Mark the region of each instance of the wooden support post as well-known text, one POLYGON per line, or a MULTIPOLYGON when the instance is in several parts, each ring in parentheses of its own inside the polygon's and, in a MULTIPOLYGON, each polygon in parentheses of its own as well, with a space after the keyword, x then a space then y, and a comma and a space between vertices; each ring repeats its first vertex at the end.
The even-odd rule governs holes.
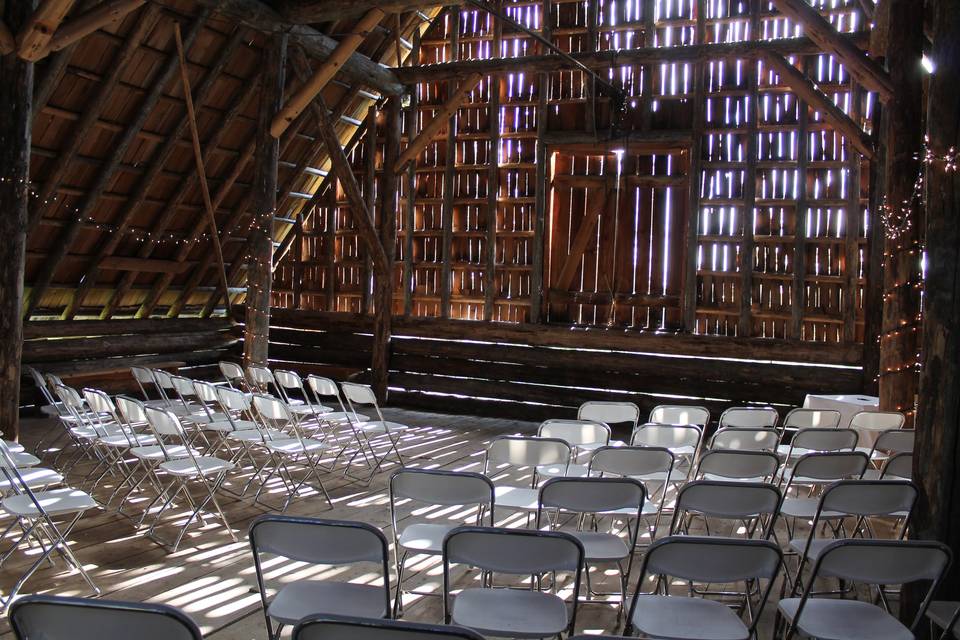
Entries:
MULTIPOLYGON (((377 116, 377 110, 376 105, 371 105, 368 110, 367 117, 365 122, 363 191, 368 211, 375 215, 372 223, 376 224, 375 211, 377 190, 376 185, 376 156, 378 147, 377 116)), ((373 275, 370 256, 365 254, 362 278, 361 314, 368 314, 372 306, 373 291, 371 286, 373 275)))
POLYGON ((302 113, 310 103, 334 77, 348 58, 355 52, 368 36, 371 30, 377 26, 385 16, 384 11, 374 7, 343 37, 328 59, 321 64, 299 90, 295 92, 273 119, 270 130, 272 135, 278 138, 294 119, 302 113))
MULTIPOLYGON (((798 115, 797 144, 797 164, 798 180, 794 222, 794 238, 791 319, 789 336, 797 341, 803 338, 803 321, 806 307, 807 235, 807 209, 808 205, 807 186, 809 106, 805 100, 797 98, 798 115)), ((802 68, 807 66, 805 61, 802 68)))
MULTIPOLYGON (((913 478, 920 488, 920 501, 913 520, 913 538, 935 539, 948 544, 956 555, 960 550, 960 502, 957 498, 960 493, 960 378, 960 228, 957 222, 957 212, 960 208, 960 172, 947 170, 943 160, 934 160, 927 167, 926 247, 927 257, 919 404, 917 418, 913 478)), ((927 123, 930 151, 941 157, 960 147, 960 90, 960 2, 956 0, 937 0, 934 4, 934 32, 931 56, 936 68, 929 81, 927 123)), ((917 50, 904 48, 898 51, 899 62, 888 58, 899 104, 904 95, 900 89, 899 66, 905 72, 917 73, 919 57, 917 50)), ((955 561, 936 598, 946 600, 960 600, 960 567, 955 561)), ((916 26, 895 20, 893 24, 908 31, 909 43, 914 43, 916 26)), ((901 7, 908 12, 913 4, 907 0, 894 0, 892 8, 896 17, 901 7)), ((906 18, 908 22, 918 22, 919 12, 913 9, 914 13, 906 18)), ((894 42, 904 36, 891 34, 894 42)))
MULTIPOLYGON (((758 60, 751 59, 746 62, 747 68, 747 85, 749 110, 746 115, 748 136, 746 154, 747 160, 741 219, 740 283, 738 330, 738 337, 748 337, 752 334, 753 316, 753 277, 755 246, 754 228, 756 191, 756 174, 758 149, 759 83, 758 60)), ((750 0, 750 32, 751 40, 758 39, 760 0, 750 0)))
POLYGON ((292 232, 293 238, 293 262, 292 285, 292 296, 291 305, 294 310, 299 310, 302 305, 302 297, 304 270, 303 263, 303 217, 302 215, 297 218, 295 230, 292 232))
MULTIPOLYGON (((485 259, 483 275, 484 303, 484 320, 491 321, 494 315, 495 301, 497 297, 496 284, 496 239, 499 214, 499 195, 500 173, 499 165, 501 113, 501 84, 499 75, 488 76, 489 88, 489 123, 487 197, 485 219, 486 223, 484 248, 485 259)), ((495 57, 501 57, 503 22, 494 15, 502 12, 502 0, 494 0, 495 13, 490 15, 493 25, 493 37, 492 44, 495 57)), ((590 4, 595 5, 598 0, 594 0, 590 4)))
POLYGON ((20 28, 17 37, 17 54, 25 60, 35 62, 46 55, 46 47, 53 35, 72 7, 76 0, 42 0, 39 6, 25 25, 20 28))
POLYGON ((834 54, 844 65, 855 79, 870 90, 876 91, 884 101, 892 96, 894 86, 889 75, 874 61, 866 56, 860 49, 841 36, 833 26, 813 7, 805 0, 774 0, 774 4, 780 11, 803 25, 805 33, 825 51, 834 54))
MULTIPOLYGON (((597 128, 596 97, 597 86, 595 77, 581 71, 580 74, 584 85, 583 92, 585 98, 584 111, 584 130, 588 132, 596 132, 597 128)), ((586 51, 596 51, 598 47, 599 5, 601 0, 586 0, 586 51)), ((499 52, 493 57, 500 57, 499 52)))
POLYGON ((109 26, 118 24, 131 12, 145 4, 146 0, 106 0, 95 7, 68 21, 59 28, 50 40, 44 55, 50 52, 60 51, 95 31, 109 26))
MULTIPOLYGON (((413 296, 415 285, 413 265, 414 235, 414 227, 416 223, 416 207, 417 185, 416 166, 408 163, 406 181, 406 201, 404 221, 403 227, 405 231, 403 257, 403 315, 409 317, 413 312, 413 296)), ((408 143, 415 138, 419 120, 419 86, 411 87, 410 100, 405 126, 408 143)), ((411 64, 418 64, 420 53, 420 32, 415 32, 413 39, 413 46, 410 56, 411 64)))
POLYGON ((0 55, 6 55, 13 52, 16 47, 16 43, 15 38, 7 25, 5 21, 0 21, 0 55))
POLYGON ((399 156, 402 110, 400 97, 390 97, 387 102, 385 112, 385 136, 384 167, 380 187, 380 237, 387 259, 387 270, 375 276, 375 307, 374 336, 372 360, 373 387, 378 399, 385 402, 387 398, 391 343, 391 326, 395 285, 393 272, 397 232, 396 221, 398 202, 398 174, 387 170, 399 156))
MULTIPOLYGON (((454 204, 454 184, 456 173, 456 135, 458 116, 456 110, 451 112, 447 120, 447 129, 442 200, 442 252, 440 304, 440 318, 449 318, 451 311, 452 279, 452 268, 453 256, 452 251, 454 204)), ((449 21, 449 59, 456 62, 459 58, 460 10, 448 9, 449 21)), ((448 96, 453 94, 454 80, 449 80, 447 84, 448 96)))
POLYGON ((870 159, 875 159, 876 153, 872 140, 863 130, 859 124, 853 120, 838 107, 825 95, 803 74, 780 55, 774 52, 764 51, 759 55, 780 77, 783 82, 788 85, 799 98, 805 101, 816 110, 822 113, 827 121, 836 128, 857 151, 870 159))
MULTIPOLYGON (((21 372, 23 280, 24 276, 29 192, 32 119, 33 63, 7 54, 0 61, 0 104, 4 105, 5 115, 0 120, 0 166, 5 167, 0 185, 0 236, 3 240, 0 244, 0 357, 0 431, 4 438, 15 440, 19 434, 19 397, 21 372)), ((33 1, 22 0, 18 2, 5 2, 0 13, 0 20, 15 30, 27 23, 33 8, 33 1)))
MULTIPOLYGON (((688 168, 688 207, 685 231, 683 274, 682 322, 683 330, 692 334, 696 329, 698 241, 701 195, 702 142, 705 126, 706 63, 698 60, 693 67, 693 87, 694 91, 692 125, 692 138, 688 168)), ((697 44, 704 44, 706 39, 706 0, 697 0, 695 40, 697 44)))
POLYGON ((271 293, 272 289, 272 228, 277 199, 277 179, 279 152, 279 141, 269 133, 271 118, 278 110, 283 99, 287 44, 287 37, 275 34, 266 45, 261 94, 258 114, 254 160, 254 188, 253 206, 254 223, 249 233, 249 248, 247 272, 246 312, 244 342, 244 364, 266 364, 268 360, 271 293))
MULTIPOLYGON (((924 223, 923 214, 919 203, 914 202, 911 226, 899 233, 888 229, 885 246, 883 315, 881 329, 879 391, 881 409, 908 412, 912 418, 918 386, 918 377, 915 365, 919 344, 919 316, 921 309, 921 264, 920 245, 924 223)), ((923 17, 910 0, 891 0, 889 5, 891 24, 898 25, 888 33, 886 63, 898 97, 886 104, 887 126, 883 134, 886 144, 886 164, 885 168, 886 202, 897 212, 904 202, 913 201, 914 184, 921 166, 917 157, 922 151, 924 138, 923 123, 923 73, 920 63, 924 40, 922 25, 923 17)))
MULTIPOLYGON (((850 138, 845 138, 848 175, 848 189, 844 225, 845 230, 844 245, 843 288, 843 342, 856 343, 857 295, 859 284, 859 225, 861 218, 861 167, 862 157, 855 142, 850 138)), ((862 93, 855 80, 851 80, 851 119, 860 129, 862 93)))
MULTIPOLYGON (((551 84, 550 73, 539 73, 538 84, 536 159, 536 176, 534 233, 532 255, 529 323, 540 323, 543 319, 544 284, 546 228, 546 213, 549 190, 548 154, 549 150, 544 141, 544 135, 548 128, 548 96, 551 84)), ((542 0, 541 9, 543 23, 541 36, 552 41, 552 0, 542 0)))

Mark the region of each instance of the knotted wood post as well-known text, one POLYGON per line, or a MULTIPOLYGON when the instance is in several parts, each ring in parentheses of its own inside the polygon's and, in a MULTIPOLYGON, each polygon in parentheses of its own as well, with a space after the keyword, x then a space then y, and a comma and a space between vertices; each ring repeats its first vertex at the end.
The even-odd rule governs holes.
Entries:
POLYGON ((279 141, 270 134, 270 126, 273 118, 281 106, 283 96, 287 41, 286 35, 273 35, 266 47, 261 95, 257 124, 254 176, 254 224, 250 231, 247 277, 246 311, 244 345, 244 364, 266 364, 268 357, 270 313, 270 302, 272 286, 272 228, 277 199, 277 186, 279 151, 279 141))
MULTIPOLYGON (((33 83, 35 65, 9 53, 0 60, 0 103, 6 111, 0 121, 0 165, 3 169, 0 179, 0 256, 0 431, 6 439, 16 439, 19 433, 18 419, 22 344, 22 309, 29 193, 33 83)), ((4 3, 1 21, 15 32, 23 27, 31 17, 35 3, 27 0, 4 3)))

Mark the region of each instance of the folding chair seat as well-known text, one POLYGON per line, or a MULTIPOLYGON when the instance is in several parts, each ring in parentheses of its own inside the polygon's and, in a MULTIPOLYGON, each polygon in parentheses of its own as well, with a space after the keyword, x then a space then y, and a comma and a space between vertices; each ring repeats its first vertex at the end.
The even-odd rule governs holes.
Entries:
POLYGON ((565 441, 571 446, 572 456, 570 464, 566 465, 550 465, 538 467, 537 472, 544 477, 585 477, 588 473, 588 464, 575 464, 579 454, 592 451, 609 445, 611 433, 609 425, 589 420, 562 420, 553 419, 542 422, 538 428, 537 437, 558 438, 565 441))
POLYGON ((750 428, 776 428, 779 421, 779 413, 772 407, 731 407, 722 412, 718 424, 719 430, 731 427, 750 428))
POLYGON ((809 453, 841 451, 853 451, 856 447, 858 436, 857 432, 851 429, 809 427, 811 428, 802 428, 796 432, 790 444, 782 444, 778 446, 777 453, 783 457, 788 464, 792 461, 809 453))
POLYGON ((272 436, 271 429, 284 431, 284 438, 264 438, 262 444, 270 456, 272 467, 258 490, 255 500, 259 502, 261 494, 272 476, 276 473, 281 480, 287 493, 286 498, 280 510, 284 512, 303 486, 308 486, 311 478, 316 480, 315 487, 324 497, 332 508, 332 501, 324 486, 320 473, 320 457, 331 448, 324 442, 304 435, 298 418, 282 400, 268 395, 254 394, 253 399, 254 413, 260 421, 261 430, 272 436), (288 463, 301 466, 304 470, 304 476, 297 482, 292 476, 288 463))
POLYGON ((681 640, 747 640, 755 635, 756 627, 780 569, 782 558, 779 547, 770 541, 686 536, 671 536, 653 543, 645 555, 625 628, 625 634, 629 636, 637 632, 647 637, 681 640), (725 603, 700 597, 669 595, 670 577, 696 584, 745 584, 740 598, 742 609, 749 615, 746 621, 725 603), (641 592, 649 576, 657 578, 655 592, 649 594, 641 592), (758 596, 758 603, 752 604, 754 591, 758 596), (766 581, 766 586, 761 588, 760 583, 766 581))
POLYGON ((187 435, 178 417, 173 412, 145 407, 146 419, 159 440, 164 459, 155 469, 171 478, 169 484, 163 489, 158 497, 167 496, 146 534, 162 545, 176 551, 187 530, 195 519, 202 520, 202 510, 211 503, 233 541, 237 540, 215 496, 226 478, 226 474, 236 466, 232 462, 211 456, 199 455, 192 449, 187 435), (181 493, 191 509, 190 515, 181 526, 174 541, 170 543, 158 537, 155 532, 164 512, 181 493), (190 490, 190 482, 194 482, 203 489, 199 502, 195 501, 190 490), (184 448, 168 452, 169 445, 184 448), (178 455, 185 450, 186 456, 178 455))
POLYGON ((296 625, 292 634, 292 640, 432 640, 444 638, 463 640, 483 640, 482 636, 471 630, 450 625, 437 625, 394 620, 386 620, 330 615, 319 615, 306 618, 296 625))
MULTIPOLYGON (((734 482, 701 480, 686 484, 679 491, 670 528, 670 535, 689 534, 690 519, 695 516, 703 517, 707 524, 707 534, 712 535, 709 529, 709 521, 714 520, 732 522, 735 527, 744 526, 743 538, 768 539, 773 532, 781 502, 780 490, 772 483, 734 482)), ((735 530, 726 537, 737 537, 735 530)))
POLYGON ((802 487, 806 490, 810 488, 817 489, 841 480, 852 479, 860 479, 868 463, 867 456, 861 452, 853 452, 828 452, 807 454, 799 459, 790 471, 783 474, 784 487, 783 491, 784 497, 781 507, 781 515, 788 518, 801 519, 809 519, 816 513, 819 503, 819 497, 791 497, 789 493, 791 489, 802 487))
POLYGON ((536 512, 539 504, 539 493, 537 489, 540 478, 538 469, 544 467, 565 466, 569 464, 572 454, 571 446, 563 440, 555 438, 543 438, 516 436, 501 436, 493 439, 486 451, 482 473, 494 481, 496 506, 509 509, 536 512), (529 469, 530 482, 528 487, 512 483, 508 484, 498 481, 498 476, 507 471, 516 472, 523 468, 529 469))
POLYGON ((782 599, 778 607, 778 627, 781 619, 786 626, 784 637, 788 640, 799 634, 806 637, 836 640, 859 640, 865 638, 883 638, 887 640, 912 640, 917 627, 924 616, 933 594, 939 586, 951 561, 951 551, 940 542, 849 539, 833 541, 821 551, 813 566, 812 574, 801 596, 782 599), (921 581, 930 582, 910 627, 906 626, 887 610, 883 587, 908 584, 921 581), (880 590, 882 606, 858 600, 814 597, 813 586, 818 579, 832 579, 877 586, 880 590))
POLYGON ((453 587, 450 572, 451 564, 465 565, 487 572, 517 576, 541 576, 557 572, 573 576, 573 594, 579 594, 584 560, 583 545, 568 533, 464 526, 453 530, 444 541, 443 591, 444 617, 446 622, 473 629, 485 636, 519 638, 547 638, 569 632, 575 627, 579 598, 575 597, 570 607, 560 596, 538 590, 521 590, 506 588, 465 588, 450 600, 453 587))
POLYGON ((352 462, 358 455, 362 455, 371 471, 366 479, 368 483, 384 463, 388 461, 392 451, 395 455, 397 463, 402 467, 406 466, 398 446, 403 433, 411 428, 406 425, 385 420, 372 388, 366 385, 344 382, 341 386, 350 414, 349 424, 353 433, 358 449, 348 461, 346 474, 352 462), (357 411, 357 407, 372 407, 376 420, 362 420, 363 416, 357 411), (387 451, 378 456, 373 444, 378 437, 387 440, 387 451), (376 463, 371 465, 367 453, 376 463))
POLYGON ((777 452, 780 441, 780 432, 772 427, 739 427, 734 426, 720 428, 711 438, 708 449, 713 450, 761 451, 777 452))
MULTIPOLYGON (((653 523, 647 528, 651 541, 656 537, 666 502, 666 490, 668 485, 675 477, 673 471, 675 460, 674 454, 668 449, 661 447, 607 447, 594 452, 590 464, 590 477, 620 477, 633 479, 642 483, 646 492, 641 511, 641 518, 654 518, 653 523)), ((620 513, 628 516, 633 510, 624 509, 620 513)))
POLYGON ((696 459, 699 457, 702 440, 702 427, 693 424, 683 425, 676 425, 657 423, 647 423, 639 426, 633 433, 630 442, 631 446, 650 447, 660 447, 668 449, 675 456, 674 466, 675 476, 669 481, 674 482, 681 482, 687 479, 696 459), (682 464, 677 464, 677 458, 682 464))
POLYGON ((626 599, 628 579, 632 568, 633 550, 637 545, 647 490, 639 481, 624 477, 589 478, 551 478, 540 489, 539 505, 537 515, 537 530, 547 524, 553 531, 560 530, 561 518, 572 515, 576 516, 573 521, 579 525, 574 531, 566 531, 579 540, 584 550, 584 566, 589 595, 608 595, 598 593, 591 587, 590 566, 616 566, 619 576, 618 609, 622 613, 626 599), (625 521, 626 539, 614 531, 619 518, 625 521), (598 531, 597 523, 605 517, 609 518, 611 527, 606 531, 598 531), (594 526, 585 530, 585 524, 594 526))
POLYGON ((61 556, 65 562, 80 574, 92 590, 99 596, 100 591, 71 550, 66 540, 85 512, 98 507, 97 502, 88 493, 69 487, 65 487, 35 492, 15 464, 7 447, 0 442, 0 457, 3 461, 0 472, 8 483, 9 494, 0 501, 0 510, 13 519, 0 536, 3 540, 15 527, 19 527, 22 532, 0 558, 1 568, 18 548, 31 541, 39 541, 40 551, 10 589, 2 605, 5 612, 26 582, 44 562, 51 561, 55 552, 61 556))
MULTIPOLYGON (((638 406, 631 402, 603 401, 589 401, 583 403, 578 409, 577 419, 594 421, 605 424, 611 427, 618 425, 627 425, 627 433, 632 434, 639 423, 640 411, 638 406)), ((612 441, 608 443, 617 446, 625 444, 621 441, 612 441)))
POLYGON ((16 640, 31 640, 35 638, 83 640, 124 640, 134 636, 140 640, 202 640, 202 635, 196 624, 186 615, 176 608, 164 605, 45 595, 31 595, 17 600, 11 607, 9 617, 16 640))
POLYGON ((390 481, 390 508, 397 575, 397 593, 394 605, 394 617, 399 614, 403 607, 402 597, 404 593, 428 594, 424 592, 405 592, 402 587, 406 561, 409 556, 422 555, 439 556, 442 552, 444 538, 450 531, 463 524, 464 510, 475 512, 469 519, 480 526, 485 518, 492 527, 494 522, 494 487, 492 482, 482 474, 436 470, 402 469, 392 475, 390 481), (460 507, 457 513, 457 520, 441 523, 435 521, 400 524, 398 501, 408 502, 413 512, 410 517, 417 520, 415 512, 427 505, 447 507, 460 507))
POLYGON ((764 483, 773 481, 778 474, 780 466, 780 460, 777 455, 769 451, 731 450, 708 450, 699 460, 694 477, 697 479, 719 481, 756 482, 764 483))
MULTIPOLYGON (((19 469, 20 476, 28 487, 33 490, 39 490, 61 484, 64 480, 64 476, 54 469, 34 466, 36 467, 23 468, 19 469)), ((4 476, 0 476, 0 494, 4 495, 10 492, 14 486, 14 482, 4 476)))
MULTIPOLYGON (((388 564, 388 543, 382 532, 371 525, 361 522, 267 515, 257 518, 250 527, 249 537, 268 635, 272 639, 279 638, 284 626, 295 625, 306 617, 317 614, 334 614, 372 618, 389 618, 391 610, 391 595, 388 564), (263 564, 264 554, 279 560, 320 566, 345 567, 358 564, 377 566, 383 586, 329 580, 299 579, 279 588, 272 598, 268 597, 268 587, 263 564)), ((271 573, 276 568, 271 564, 271 573)))

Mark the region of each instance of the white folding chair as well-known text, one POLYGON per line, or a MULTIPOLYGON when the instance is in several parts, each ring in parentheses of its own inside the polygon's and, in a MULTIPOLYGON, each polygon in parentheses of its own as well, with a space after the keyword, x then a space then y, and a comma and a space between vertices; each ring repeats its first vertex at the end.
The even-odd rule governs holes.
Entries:
POLYGON ((862 451, 869 453, 874 446, 875 442, 883 432, 898 429, 903 429, 905 424, 905 417, 902 413, 886 411, 878 412, 859 412, 852 417, 849 426, 860 434, 859 446, 862 451))
MULTIPOLYGON (((168 372, 162 369, 154 369, 152 371, 156 385, 163 398, 166 402, 166 405, 156 405, 152 407, 170 411, 181 418, 189 419, 204 412, 197 406, 180 400, 177 393, 177 387, 174 381, 175 375, 168 372)), ((153 405, 147 403, 148 408, 153 405)))
POLYGON ((247 380, 252 392, 264 394, 275 395, 279 397, 282 395, 272 370, 268 367, 263 365, 249 364, 246 369, 247 380))
POLYGON ((794 408, 786 415, 780 429, 782 433, 789 431, 796 431, 813 428, 827 429, 839 427, 842 416, 839 411, 826 409, 794 408))
POLYGON ((651 541, 655 539, 666 504, 666 489, 674 479, 675 455, 669 450, 662 447, 611 447, 598 449, 593 455, 590 462, 589 475, 599 477, 624 477, 636 480, 643 483, 646 493, 640 518, 646 519, 653 518, 653 524, 648 526, 648 533, 651 541))
MULTIPOLYGON (((311 404, 325 406, 325 402, 330 403, 332 410, 322 415, 323 422, 327 425, 329 434, 336 446, 341 447, 339 430, 344 427, 349 427, 352 420, 362 422, 370 422, 370 416, 362 413, 354 413, 347 410, 337 383, 329 378, 312 374, 307 376, 307 388, 310 394, 311 404)), ((348 441, 353 440, 348 435, 348 441)))
POLYGON ((719 429, 710 440, 709 449, 716 450, 767 451, 775 453, 778 449, 781 434, 777 429, 770 427, 740 427, 732 426, 719 429))
POLYGON ((699 456, 702 439, 702 427, 693 424, 679 425, 674 425, 659 423, 647 423, 637 427, 631 437, 630 444, 634 446, 667 448, 682 464, 674 464, 678 472, 682 468, 686 470, 682 477, 678 474, 676 481, 686 481, 699 456))
POLYGON ((276 384, 281 396, 294 411, 299 414, 312 414, 320 422, 319 416, 332 412, 331 408, 321 403, 312 403, 301 378, 296 372, 287 370, 278 370, 273 373, 276 384), (294 392, 302 397, 295 397, 294 392))
POLYGON ((858 436, 857 432, 851 429, 807 427, 798 430, 789 444, 782 444, 778 446, 777 451, 788 464, 793 460, 807 454, 817 452, 844 451, 853 451, 856 447, 858 436))
POLYGON ((568 443, 559 439, 516 436, 500 436, 493 439, 485 453, 482 473, 494 481, 496 506, 513 510, 525 511, 529 514, 537 511, 539 495, 537 489, 540 478, 537 469, 547 466, 564 466, 569 464, 573 451, 568 443), (529 487, 522 486, 523 475, 518 479, 509 478, 508 474, 520 472, 525 468, 530 475, 529 487), (504 480, 511 480, 507 484, 504 480))
POLYGON ((705 638, 722 638, 728 640, 747 640, 755 636, 757 624, 771 592, 782 562, 782 555, 778 546, 768 540, 743 540, 714 537, 670 536, 652 544, 645 555, 625 628, 625 634, 629 636, 636 632, 647 637, 683 640, 701 640, 705 638), (725 603, 708 598, 685 596, 669 594, 670 578, 676 578, 692 584, 744 584, 737 607, 746 615, 746 621, 725 603), (643 592, 648 576, 656 578, 653 594, 643 592))
POLYGON ((167 605, 45 595, 31 595, 17 600, 10 608, 9 620, 16 640, 32 640, 36 638, 82 640, 125 640, 134 636, 139 640, 202 640, 202 635, 195 622, 178 609, 167 605))
POLYGON ((410 428, 406 425, 386 420, 378 404, 375 394, 370 386, 345 382, 341 386, 349 411, 349 424, 354 434, 357 450, 348 461, 344 474, 348 472, 353 461, 358 455, 362 455, 367 465, 371 470, 365 481, 369 483, 383 464, 389 461, 391 451, 395 454, 397 463, 403 468, 405 464, 398 446, 403 433, 410 428), (374 420, 362 420, 364 416, 357 411, 357 407, 371 407, 376 417, 374 420), (386 440, 388 449, 381 455, 377 454, 374 443, 378 439, 386 440), (371 465, 370 458, 376 463, 371 465))
POLYGON ((576 459, 580 453, 593 451, 610 443, 611 430, 608 425, 590 420, 579 420, 551 419, 541 423, 538 428, 537 437, 548 438, 557 438, 565 441, 571 446, 572 457, 569 465, 541 466, 537 470, 542 477, 558 477, 564 474, 568 477, 585 477, 588 472, 588 464, 575 464, 576 459))
MULTIPOLYGON (((56 383, 55 390, 63 405, 72 416, 73 420, 68 428, 78 444, 78 452, 63 468, 64 474, 69 475, 84 454, 96 463, 84 476, 80 484, 85 483, 103 469, 110 473, 115 473, 114 467, 115 457, 100 441, 121 432, 120 426, 111 419, 103 420, 101 415, 90 410, 83 398, 76 390, 61 383, 56 383)), ((28 454, 14 454, 19 466, 34 466, 39 463, 39 459, 31 459, 28 454)))
POLYGON ((776 479, 780 466, 780 461, 776 454, 768 451, 730 450, 708 450, 699 460, 694 477, 698 479, 721 481, 758 482, 763 483, 772 482, 776 479))
POLYGON ((286 433, 286 437, 282 438, 265 437, 262 443, 269 455, 271 467, 255 496, 255 502, 266 503, 259 498, 275 473, 280 478, 287 496, 279 510, 283 513, 303 487, 309 486, 320 492, 332 508, 332 501, 323 483, 320 473, 320 457, 329 449, 323 441, 307 437, 303 432, 297 416, 293 414, 288 405, 278 398, 263 394, 253 394, 254 415, 260 420, 262 434, 270 434, 273 429, 286 433), (300 466, 304 473, 299 481, 294 479, 290 469, 290 464, 300 466), (316 485, 310 484, 310 480, 316 480, 316 485))
POLYGON ((722 412, 718 425, 718 430, 731 427, 774 428, 778 426, 779 414, 773 407, 731 407, 722 412))
POLYGON ((464 526, 455 529, 445 538, 443 547, 443 598, 445 622, 473 629, 485 636, 519 638, 542 638, 558 636, 575 628, 585 551, 580 541, 568 533, 464 526), (466 565, 487 573, 484 587, 463 589, 450 601, 453 588, 450 565, 466 565), (573 575, 573 600, 570 608, 557 593, 546 593, 535 587, 542 583, 542 576, 551 574, 555 590, 559 579, 556 573, 573 575), (493 588, 494 574, 534 577, 531 590, 493 588))
POLYGON ((779 602, 777 628, 782 620, 786 627, 784 638, 789 640, 798 634, 809 638, 829 638, 839 640, 859 640, 865 638, 877 638, 910 640, 923 618, 934 593, 939 587, 952 558, 951 550, 940 542, 846 539, 832 542, 822 550, 814 565, 812 575, 801 596, 783 599, 779 602), (890 613, 884 588, 894 585, 903 585, 921 581, 930 583, 909 628, 890 613), (813 588, 818 579, 832 579, 877 587, 879 605, 859 600, 814 597, 813 588))
POLYGON ((221 409, 227 418, 227 428, 222 433, 225 445, 228 449, 233 444, 238 444, 239 448, 229 459, 238 465, 245 456, 250 463, 252 471, 249 479, 237 494, 241 496, 256 482, 265 483, 262 473, 272 457, 267 442, 287 440, 291 437, 282 431, 269 425, 262 418, 255 415, 252 403, 252 395, 235 388, 222 386, 215 388, 221 409), (258 461, 255 454, 256 450, 262 450, 266 455, 266 460, 258 461))
POLYGON ((693 517, 703 518, 706 535, 716 535, 710 531, 710 521, 732 522, 732 531, 721 534, 731 538, 738 537, 761 539, 769 539, 773 533, 782 497, 778 487, 770 483, 699 480, 686 484, 679 491, 670 528, 670 535, 689 535, 693 517))
POLYGON ((166 499, 155 516, 147 535, 162 545, 170 548, 175 552, 192 522, 196 519, 203 523, 203 509, 211 503, 233 541, 237 539, 225 516, 215 495, 224 481, 227 473, 236 466, 229 461, 207 455, 200 455, 191 448, 188 437, 178 417, 171 411, 146 407, 145 412, 147 420, 158 440, 164 459, 156 469, 172 479, 162 492, 166 499), (180 528, 175 540, 170 543, 157 536, 155 532, 163 514, 181 492, 192 511, 180 528), (189 487, 191 481, 196 482, 203 490, 199 501, 195 501, 189 487), (167 451, 171 444, 174 450, 167 451), (180 454, 185 451, 186 457, 180 454))
POLYGON ((864 475, 865 478, 874 478, 879 477, 886 462, 891 457, 902 453, 912 454, 915 446, 915 431, 906 429, 890 429, 879 433, 873 445, 869 450, 862 448, 857 449, 868 453, 872 467, 867 470, 864 475))
POLYGON ((301 620, 293 630, 292 640, 437 640, 442 638, 461 640, 484 640, 482 636, 471 630, 451 625, 439 625, 419 623, 397 620, 385 620, 347 616, 325 615, 315 615, 301 620))
POLYGON ((142 401, 145 406, 149 406, 157 408, 168 408, 171 404, 168 398, 163 395, 163 392, 157 382, 153 370, 147 367, 137 366, 132 366, 130 369, 133 377, 139 388, 143 397, 142 401), (156 393, 159 398, 153 399, 148 389, 152 388, 156 393))
POLYGON ((580 541, 583 546, 588 601, 597 596, 617 595, 618 612, 622 615, 626 598, 628 581, 633 561, 633 550, 637 545, 646 494, 645 486, 639 481, 626 477, 584 478, 552 478, 541 486, 536 528, 540 530, 546 525, 553 531, 560 530, 564 520, 572 515, 576 528, 568 532, 580 541), (619 577, 619 591, 615 594, 598 593, 591 585, 590 567, 612 566, 616 566, 619 577), (601 532, 599 524, 605 518, 610 521, 607 530, 601 532))
POLYGON ((790 471, 783 473, 783 493, 784 497, 781 507, 781 513, 791 540, 794 536, 794 523, 801 521, 809 521, 816 513, 820 500, 819 495, 826 486, 838 481, 861 478, 868 464, 867 456, 861 452, 827 452, 807 454, 799 459, 790 471), (790 496, 791 489, 798 489, 798 496, 790 496), (799 496, 802 488, 803 497, 799 496))
MULTIPOLYGON (((912 479, 913 461, 913 453, 899 453, 891 456, 884 464, 880 471, 879 479, 883 480, 894 479, 892 480, 904 479, 908 480, 912 479)), ((867 473, 872 470, 868 469, 864 474, 864 479, 872 479, 867 473)))
POLYGON ((398 616, 403 610, 402 598, 405 593, 421 595, 437 595, 432 593, 403 590, 403 580, 406 561, 410 555, 439 556, 442 552, 443 540, 448 533, 458 526, 465 524, 464 519, 472 520, 474 525, 482 525, 485 517, 491 527, 494 522, 494 486, 488 478, 476 473, 418 469, 401 469, 391 476, 389 485, 391 522, 394 539, 394 550, 397 575, 397 590, 394 602, 394 617, 398 616), (416 518, 416 514, 423 511, 428 505, 446 507, 458 507, 455 520, 447 523, 423 522, 423 518, 416 518), (410 517, 420 521, 401 525, 398 506, 401 502, 410 507, 410 517))
POLYGON ((4 613, 27 581, 44 562, 51 561, 55 552, 61 556, 66 563, 80 574, 95 594, 99 595, 100 591, 70 548, 67 539, 85 512, 98 506, 95 500, 87 493, 70 487, 35 492, 24 478, 5 444, 0 441, 0 471, 9 485, 9 494, 0 501, 0 510, 11 518, 11 522, 0 535, 3 540, 17 526, 22 531, 0 558, 0 569, 7 562, 14 552, 33 541, 39 542, 39 550, 32 562, 18 578, 2 602, 4 613))
MULTIPOLYGON (((382 532, 372 525, 362 522, 269 515, 257 518, 250 527, 249 537, 268 636, 272 640, 279 639, 284 626, 295 625, 308 616, 319 614, 334 614, 372 618, 389 618, 391 609, 391 594, 388 563, 388 542, 382 532), (343 569, 354 565, 373 566, 380 572, 381 586, 315 578, 294 580, 275 590, 268 583, 263 556, 273 557, 268 571, 275 574, 277 562, 299 563, 343 569), (268 590, 276 593, 269 598, 268 590)), ((301 568, 298 575, 306 572, 301 568)))
POLYGON ((218 366, 228 386, 237 390, 246 391, 247 383, 242 367, 234 362, 226 361, 219 361, 218 366))

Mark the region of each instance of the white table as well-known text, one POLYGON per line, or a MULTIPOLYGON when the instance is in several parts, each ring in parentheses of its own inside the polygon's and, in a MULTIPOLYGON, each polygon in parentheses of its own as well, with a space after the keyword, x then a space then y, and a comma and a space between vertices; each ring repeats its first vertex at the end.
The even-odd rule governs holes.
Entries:
MULTIPOLYGON (((841 416, 839 426, 841 428, 849 428, 852 419, 855 414, 866 411, 874 412, 879 411, 879 397, 853 394, 831 395, 824 395, 808 394, 804 402, 804 408, 819 409, 832 409, 840 412, 841 416)), ((879 434, 872 430, 860 433, 860 446, 870 447, 879 434)))

